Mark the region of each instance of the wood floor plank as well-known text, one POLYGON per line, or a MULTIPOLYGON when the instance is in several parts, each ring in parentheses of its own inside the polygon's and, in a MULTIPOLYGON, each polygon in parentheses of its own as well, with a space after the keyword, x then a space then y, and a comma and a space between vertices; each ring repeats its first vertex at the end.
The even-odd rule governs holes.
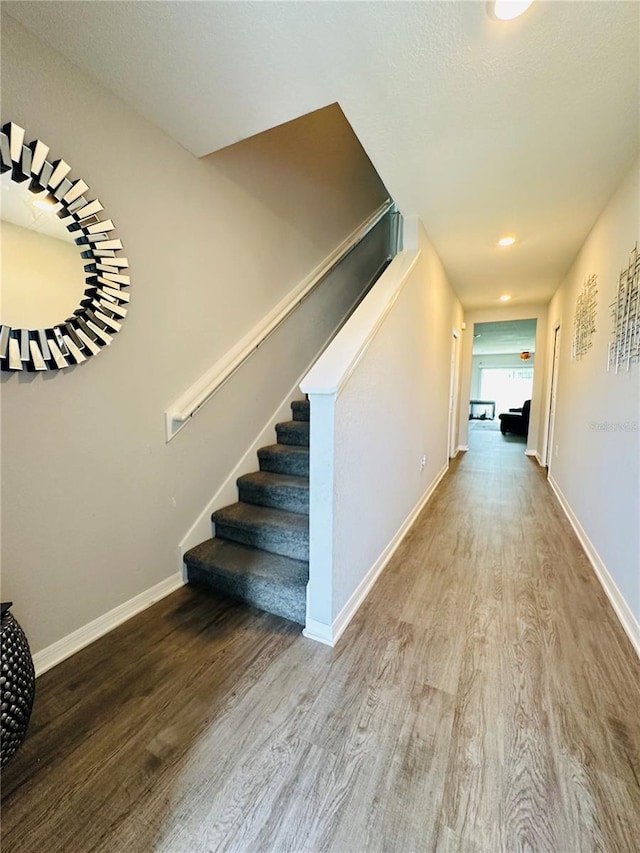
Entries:
POLYGON ((471 429, 469 454, 459 456, 334 650, 303 638, 295 625, 231 601, 185 587, 41 677, 28 738, 2 773, 2 848, 5 853, 391 853, 640 853, 640 664, 539 466, 525 455, 521 439, 471 429))
POLYGON ((464 658, 457 690, 452 734, 448 749, 448 759, 444 785, 442 819, 445 826, 481 849, 501 850, 503 781, 505 761, 503 694, 499 678, 500 661, 495 648, 495 603, 475 594, 470 603, 465 626, 466 642, 464 658))

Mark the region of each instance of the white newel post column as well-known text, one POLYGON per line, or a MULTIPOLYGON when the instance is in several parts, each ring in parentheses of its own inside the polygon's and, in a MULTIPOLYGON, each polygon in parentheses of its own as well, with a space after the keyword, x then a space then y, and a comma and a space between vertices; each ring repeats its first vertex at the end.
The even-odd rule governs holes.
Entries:
POLYGON ((309 396, 311 412, 310 421, 310 472, 309 545, 309 583, 307 589, 307 612, 304 636, 333 646, 333 559, 334 475, 334 451, 336 390, 330 391, 315 389, 303 382, 300 389, 309 396))

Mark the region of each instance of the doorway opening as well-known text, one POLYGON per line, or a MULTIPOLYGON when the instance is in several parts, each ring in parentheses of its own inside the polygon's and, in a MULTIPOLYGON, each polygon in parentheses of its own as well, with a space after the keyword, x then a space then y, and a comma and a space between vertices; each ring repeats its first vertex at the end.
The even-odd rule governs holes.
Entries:
POLYGON ((514 441, 526 444, 530 403, 532 397, 535 363, 536 318, 523 320, 474 323, 469 421, 470 434, 479 431, 500 433, 502 424, 503 435, 498 435, 498 439, 514 441), (506 420, 499 417, 503 414, 507 415, 506 420))

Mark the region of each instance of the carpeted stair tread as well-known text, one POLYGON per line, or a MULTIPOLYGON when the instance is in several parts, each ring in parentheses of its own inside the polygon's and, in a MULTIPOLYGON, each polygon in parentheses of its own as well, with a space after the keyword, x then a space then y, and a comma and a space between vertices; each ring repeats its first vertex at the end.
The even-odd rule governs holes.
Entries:
POLYGON ((309 498, 309 481, 307 477, 294 476, 263 471, 259 471, 241 476, 237 481, 239 496, 241 502, 281 509, 292 512, 308 514, 309 498))
POLYGON ((310 425, 308 421, 301 421, 294 420, 276 424, 276 431, 278 443, 293 446, 309 446, 309 439, 310 425))
POLYGON ((308 562, 274 554, 222 539, 212 538, 196 546, 186 553, 185 560, 188 565, 198 565, 204 568, 217 567, 234 574, 251 574, 281 583, 288 583, 304 586, 308 583, 308 562))
POLYGON ((247 602, 252 605, 304 625, 306 606, 306 585, 308 581, 308 563, 221 539, 215 538, 206 541, 188 551, 185 557, 189 582, 203 586, 218 592, 247 602))
POLYGON ((277 509, 238 502, 212 513, 212 520, 215 524, 216 536, 275 553, 301 560, 308 560, 309 525, 307 515, 277 509))
POLYGON ((298 400, 292 402, 291 405, 293 419, 297 421, 310 421, 310 402, 307 400, 298 400))
POLYGON ((309 447, 290 445, 275 444, 258 449, 258 455, 260 470, 275 473, 289 474, 296 476, 308 477, 309 471, 309 447))

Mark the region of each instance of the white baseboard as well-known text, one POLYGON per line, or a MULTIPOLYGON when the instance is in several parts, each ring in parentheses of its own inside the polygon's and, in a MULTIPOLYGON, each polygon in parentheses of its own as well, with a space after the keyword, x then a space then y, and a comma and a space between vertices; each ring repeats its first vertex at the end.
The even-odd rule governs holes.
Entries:
POLYGON ((310 618, 308 618, 302 633, 305 637, 332 647, 335 645, 332 626, 326 624, 310 618))
POLYGON ((309 618, 303 631, 304 636, 333 647, 349 624, 357 611, 374 585, 379 576, 390 560, 419 514, 432 496, 448 469, 447 463, 438 474, 403 523, 377 560, 367 573, 331 625, 326 624, 309 618))
POLYGON ((537 449, 525 450, 525 455, 536 459, 540 467, 546 467, 537 449))
POLYGON ((460 452, 461 451, 466 452, 469 450, 469 446, 467 445, 459 445, 456 452, 460 452))
POLYGON ((548 481, 577 536, 621 624, 632 644, 638 656, 640 657, 640 624, 634 615, 609 572, 574 513, 554 478, 549 474, 548 481))
POLYGON ((32 656, 37 677, 93 642, 137 614, 181 587, 184 583, 181 574, 175 574, 82 627, 32 656))

